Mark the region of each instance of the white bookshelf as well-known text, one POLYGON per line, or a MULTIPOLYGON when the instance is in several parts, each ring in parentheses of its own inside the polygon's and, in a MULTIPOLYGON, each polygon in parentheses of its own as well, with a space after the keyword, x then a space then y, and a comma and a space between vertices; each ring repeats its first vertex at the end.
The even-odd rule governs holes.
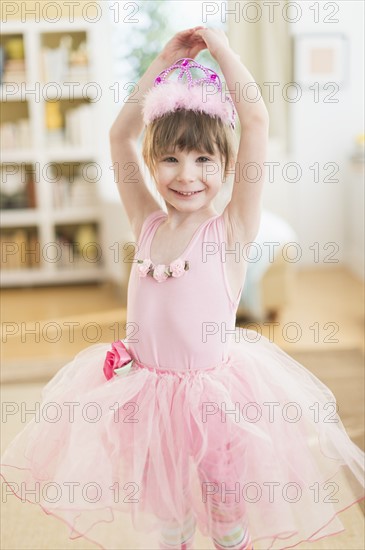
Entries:
MULTIPOLYGON (((9 140, 1 150, 1 186, 4 191, 11 171, 15 171, 28 181, 33 180, 32 201, 16 207, 8 188, 1 195, 0 223, 2 236, 1 286, 20 286, 105 280, 106 272, 103 260, 86 264, 78 261, 49 261, 43 252, 53 245, 57 247, 65 232, 72 243, 82 233, 91 235, 91 242, 95 242, 101 248, 103 234, 100 191, 103 181, 103 176, 96 181, 80 182, 86 166, 105 166, 105 155, 101 152, 96 133, 103 115, 101 102, 93 102, 92 88, 88 96, 81 92, 87 82, 98 82, 102 73, 100 49, 101 27, 76 19, 72 23, 65 20, 54 23, 28 21, 24 23, 15 21, 3 24, 0 35, 2 47, 9 40, 22 37, 25 55, 25 83, 17 82, 12 85, 10 80, 0 86, 0 96, 2 120, 11 124, 15 121, 26 116, 29 122, 29 143, 9 147, 9 140), (72 49, 79 48, 81 43, 86 42, 88 56, 87 75, 80 77, 86 67, 79 66, 79 78, 74 71, 75 78, 69 77, 56 81, 58 96, 52 95, 50 86, 45 97, 43 91, 50 81, 45 76, 43 57, 44 48, 58 50, 61 37, 72 36, 72 49), (82 130, 86 125, 79 124, 75 115, 71 126, 54 130, 52 135, 65 134, 69 142, 51 139, 47 124, 46 103, 60 104, 57 108, 64 124, 66 120, 66 114, 80 106, 89 130, 82 130), (29 246, 28 238, 32 235, 32 246, 38 246, 41 252, 39 260, 29 262, 22 257, 22 250, 29 246), (70 87, 63 82, 77 82, 76 93, 70 96, 70 87), (28 92, 38 87, 41 93, 34 94, 28 92), (20 251, 17 259, 14 250, 20 251), (79 133, 79 141, 74 138, 79 133), (55 175, 50 178, 53 169, 55 175)), ((72 248, 80 253, 81 242, 79 248, 73 244, 72 248)), ((50 63, 52 71, 55 64, 50 63)))

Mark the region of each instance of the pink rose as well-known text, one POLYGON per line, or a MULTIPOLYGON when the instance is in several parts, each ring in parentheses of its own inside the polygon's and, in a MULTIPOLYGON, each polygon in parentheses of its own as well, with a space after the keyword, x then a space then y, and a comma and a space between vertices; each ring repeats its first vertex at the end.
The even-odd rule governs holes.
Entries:
POLYGON ((107 352, 104 364, 103 369, 104 374, 107 380, 111 379, 115 374, 115 370, 125 366, 133 361, 132 357, 129 354, 123 342, 120 340, 111 344, 112 346, 112 350, 107 352))
POLYGON ((154 268, 153 275, 154 279, 158 282, 162 282, 166 280, 168 278, 168 274, 166 271, 166 266, 163 264, 159 264, 154 268))
POLYGON ((183 275, 185 270, 185 262, 181 259, 179 258, 170 264, 170 268, 171 274, 174 277, 179 277, 183 275))
POLYGON ((146 277, 148 272, 150 268, 152 263, 150 259, 144 259, 143 262, 138 265, 138 267, 139 275, 142 277, 146 277))

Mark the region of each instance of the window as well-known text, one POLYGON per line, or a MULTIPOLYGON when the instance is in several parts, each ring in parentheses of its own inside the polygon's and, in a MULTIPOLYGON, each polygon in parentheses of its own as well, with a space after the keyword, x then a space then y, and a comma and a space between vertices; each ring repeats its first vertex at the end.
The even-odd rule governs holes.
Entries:
MULTIPOLYGON (((161 0, 136 2, 118 2, 109 0, 109 13, 112 30, 112 47, 114 78, 123 82, 137 82, 152 61, 158 54, 169 39, 178 31, 200 25, 207 25, 202 22, 202 1, 161 0)), ((206 63, 219 73, 219 67, 207 51, 200 52, 196 59, 204 64, 206 63)), ((216 16, 209 17, 209 26, 220 27, 226 31, 226 25, 222 23, 218 12, 216 16)))

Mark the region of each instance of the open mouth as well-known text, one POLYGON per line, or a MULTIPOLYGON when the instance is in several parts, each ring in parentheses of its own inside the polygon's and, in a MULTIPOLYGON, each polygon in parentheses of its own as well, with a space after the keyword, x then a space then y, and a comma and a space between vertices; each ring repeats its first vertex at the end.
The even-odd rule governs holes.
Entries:
POLYGON ((179 195, 184 196, 190 196, 195 195, 203 191, 203 190, 196 191, 190 192, 181 192, 173 189, 173 191, 179 195))

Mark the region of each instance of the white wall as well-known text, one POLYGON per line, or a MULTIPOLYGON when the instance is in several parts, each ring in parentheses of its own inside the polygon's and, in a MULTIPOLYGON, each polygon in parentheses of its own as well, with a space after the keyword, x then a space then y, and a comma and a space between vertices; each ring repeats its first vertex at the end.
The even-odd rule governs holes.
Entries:
MULTIPOLYGON (((295 200, 290 201, 291 212, 287 214, 298 235, 303 248, 303 262, 313 267, 330 267, 337 264, 313 261, 313 253, 308 247, 319 241, 321 249, 328 242, 338 243, 339 251, 334 257, 348 264, 351 269, 360 276, 362 270, 358 268, 364 261, 364 256, 355 258, 346 252, 354 245, 348 241, 350 233, 348 229, 354 214, 347 205, 361 199, 361 187, 354 188, 354 178, 349 159, 353 151, 355 136, 363 132, 363 102, 364 32, 363 28, 364 12, 364 5, 362 1, 351 0, 332 3, 339 6, 339 12, 332 17, 339 19, 338 23, 323 23, 324 16, 329 15, 330 11, 323 11, 324 3, 320 2, 319 22, 314 22, 313 11, 309 9, 311 2, 298 2, 302 7, 302 16, 298 22, 291 24, 291 32, 294 37, 303 33, 342 33, 347 36, 349 48, 347 81, 335 97, 339 99, 339 103, 314 103, 312 91, 304 91, 301 100, 290 105, 290 141, 289 160, 299 163, 303 170, 303 177, 298 183, 292 184, 296 187, 295 200), (334 177, 340 183, 323 183, 323 177, 331 173, 321 169, 320 183, 314 183, 313 171, 308 168, 317 161, 322 168, 328 162, 335 162, 340 170, 334 177), (356 195, 348 198, 348 193, 356 195)), ((357 227, 361 230, 362 223, 357 212, 357 227)), ((359 250, 360 235, 354 249, 359 250)))

